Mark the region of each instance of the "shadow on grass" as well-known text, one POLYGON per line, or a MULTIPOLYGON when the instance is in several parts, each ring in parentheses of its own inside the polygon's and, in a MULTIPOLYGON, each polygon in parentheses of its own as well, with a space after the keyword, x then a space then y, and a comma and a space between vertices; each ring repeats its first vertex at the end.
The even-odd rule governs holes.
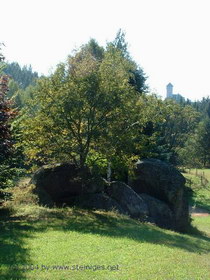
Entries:
POLYGON ((138 242, 145 242, 162 245, 170 247, 176 247, 194 253, 210 253, 210 238, 196 228, 192 226, 189 230, 188 234, 181 234, 167 230, 164 230, 153 225, 145 223, 140 223, 139 221, 131 219, 125 216, 121 216, 114 213, 109 213, 97 211, 75 209, 68 211, 68 209, 64 209, 59 212, 54 211, 50 213, 48 211, 47 216, 41 218, 45 221, 34 221, 33 226, 35 231, 44 231, 50 228, 60 231, 74 231, 86 234, 86 233, 97 234, 108 237, 122 238, 126 238, 134 240, 138 242), (46 219, 47 221, 47 227, 46 229, 46 219))
POLYGON ((7 280, 20 279, 27 279, 24 275, 24 270, 21 268, 30 263, 29 253, 26 248, 24 239, 33 238, 35 232, 44 232, 50 229, 64 232, 72 231, 79 232, 83 234, 95 234, 108 237, 133 239, 137 242, 157 244, 166 246, 172 248, 178 248, 189 252, 203 254, 210 252, 210 238, 201 233, 197 229, 192 227, 190 234, 181 234, 161 229, 155 226, 141 223, 135 220, 130 219, 125 216, 120 216, 113 213, 108 213, 96 211, 88 211, 77 209, 65 210, 48 212, 34 220, 27 219, 23 220, 14 219, 5 216, 3 221, 1 217, 0 228, 0 259, 1 279, 7 280))
POLYGON ((105 214, 106 213, 89 212, 89 220, 85 216, 87 215, 82 216, 81 213, 74 218, 70 220, 63 226, 63 230, 67 231, 69 230, 74 231, 78 231, 84 233, 100 234, 101 235, 119 238, 126 238, 134 240, 138 242, 146 242, 156 244, 164 245, 170 247, 176 247, 190 252, 199 253, 206 253, 210 252, 210 238, 192 226, 189 230, 189 234, 179 234, 171 231, 167 231, 159 228, 157 226, 141 223, 137 221, 126 218, 122 218, 111 217, 105 214))
POLYGON ((22 280, 27 279, 24 275, 23 267, 29 264, 29 258, 28 254, 27 249, 24 248, 24 238, 29 237, 28 230, 32 229, 30 225, 24 225, 20 223, 10 221, 9 213, 4 213, 3 214, 1 210, 0 217, 0 279, 9 280, 17 280, 21 279, 22 280))

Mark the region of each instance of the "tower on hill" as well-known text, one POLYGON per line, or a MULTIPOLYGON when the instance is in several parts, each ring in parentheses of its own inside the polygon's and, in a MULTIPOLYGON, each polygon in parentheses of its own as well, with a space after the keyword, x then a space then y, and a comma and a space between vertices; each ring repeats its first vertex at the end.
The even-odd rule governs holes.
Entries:
POLYGON ((178 102, 184 102, 185 100, 185 99, 182 95, 178 94, 174 94, 173 91, 173 86, 170 82, 166 87, 166 99, 172 99, 177 101, 178 102))
POLYGON ((173 96, 173 86, 170 82, 166 87, 167 95, 166 94, 167 98, 172 98, 173 96))

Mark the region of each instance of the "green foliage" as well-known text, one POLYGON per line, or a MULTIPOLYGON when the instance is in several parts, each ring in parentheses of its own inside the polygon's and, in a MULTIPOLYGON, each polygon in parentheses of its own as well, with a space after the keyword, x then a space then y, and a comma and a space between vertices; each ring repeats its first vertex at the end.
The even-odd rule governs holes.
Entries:
POLYGON ((210 165, 210 118, 207 118, 200 122, 196 132, 195 139, 197 140, 194 147, 195 152, 197 155, 197 156, 204 167, 210 165))
POLYGON ((20 124, 23 135, 21 140, 24 151, 29 161, 41 164, 57 161, 72 161, 82 168, 87 163, 104 174, 109 164, 114 169, 112 174, 114 178, 125 178, 129 168, 137 158, 156 157, 177 164, 179 163, 179 151, 183 148, 186 141, 194 131, 200 115, 189 105, 184 107, 170 100, 162 101, 154 95, 145 95, 145 77, 143 72, 130 57, 127 48, 127 44, 124 38, 125 34, 120 31, 114 41, 107 44, 106 50, 99 46, 96 41, 92 39, 69 57, 67 63, 60 64, 51 76, 38 80, 36 87, 31 88, 31 101, 20 124))
MULTIPOLYGON (((16 110, 13 109, 11 101, 7 99, 9 77, 1 73, 0 74, 0 192, 4 194, 3 188, 12 186, 13 184, 14 177, 18 175, 22 171, 17 168, 17 166, 15 163, 15 156, 14 158, 16 152, 14 148, 14 136, 12 132, 12 128, 11 124, 17 114, 16 110)), ((3 56, 0 56, 0 62, 3 58, 3 56)))
POLYGON ((189 105, 184 107, 174 101, 170 100, 165 100, 161 109, 161 113, 164 118, 163 122, 157 125, 155 129, 158 136, 157 140, 156 151, 159 147, 161 152, 160 155, 168 161, 174 164, 180 164, 179 154, 181 149, 183 148, 186 142, 189 138, 194 132, 198 123, 199 119, 199 114, 189 105))
POLYGON ((113 42, 110 43, 110 45, 117 49, 121 51, 122 55, 125 57, 130 58, 130 56, 128 50, 128 44, 125 40, 125 32, 124 32, 120 29, 119 29, 113 42))
POLYGON ((11 63, 6 63, 6 65, 4 69, 4 72, 5 74, 10 76, 18 86, 19 87, 22 89, 24 89, 35 82, 35 81, 38 77, 38 73, 37 72, 33 72, 32 69, 31 65, 29 66, 25 66, 21 67, 17 62, 13 62, 11 63))
MULTIPOLYGON (((11 82, 11 95, 17 107, 23 108, 19 120, 14 126, 18 135, 19 149, 23 149, 29 163, 41 165, 46 163, 71 160, 81 167, 87 163, 104 174, 109 165, 114 169, 112 173, 114 178, 125 177, 136 158, 144 158, 155 157, 176 164, 186 162, 187 148, 187 142, 193 145, 190 141, 194 136, 195 129, 201 116, 190 104, 178 104, 170 100, 163 101, 154 95, 146 95, 145 75, 142 69, 132 60, 128 51, 128 45, 125 39, 125 33, 120 30, 114 41, 108 43, 104 49, 93 39, 69 56, 67 62, 59 64, 56 70, 51 76, 38 79, 35 85, 31 85, 24 89, 15 81, 11 82)), ((13 68, 19 68, 14 63, 13 68)), ((31 69, 29 74, 33 77, 31 69)), ((194 157, 192 152, 189 157, 194 157)))
POLYGON ((210 118, 206 117, 204 120, 200 121, 194 133, 190 136, 186 142, 184 147, 180 150, 180 157, 182 161, 182 164, 186 166, 191 168, 198 167, 206 167, 210 166, 210 118))
POLYGON ((30 161, 35 161, 38 163, 46 163, 50 161, 60 161, 71 160, 75 162, 78 166, 82 167, 86 164, 89 153, 94 151, 100 155, 99 166, 102 157, 104 161, 111 161, 116 155, 121 155, 126 160, 134 154, 132 148, 135 144, 132 140, 137 126, 141 130, 147 118, 144 113, 145 103, 143 97, 140 97, 134 86, 130 85, 130 79, 133 75, 131 71, 135 71, 136 65, 130 60, 122 55, 122 52, 110 44, 105 51, 97 45, 95 41, 90 41, 87 45, 83 46, 72 56, 70 56, 66 64, 60 64, 57 68, 54 74, 47 78, 43 78, 37 81, 37 85, 34 91, 34 98, 28 108, 24 118, 20 125, 23 133, 22 142, 27 156, 30 161))
POLYGON ((16 92, 20 90, 20 86, 19 85, 15 80, 11 79, 9 80, 8 89, 9 89, 7 94, 7 98, 11 99, 16 92))
POLYGON ((4 74, 8 75, 10 77, 8 85, 9 89, 6 95, 8 97, 7 98, 11 99, 13 103, 13 107, 19 108, 20 109, 24 107, 28 101, 32 98, 33 86, 35 85, 36 81, 38 78, 38 74, 35 72, 33 72, 31 66, 28 67, 26 66, 21 67, 18 63, 14 62, 12 63, 5 63, 4 70, 4 74))
POLYGON ((103 155, 98 152, 94 150, 90 150, 87 156, 87 158, 86 160, 87 166, 91 167, 91 172, 96 178, 99 175, 106 177, 107 171, 108 161, 103 155))
POLYGON ((125 40, 125 32, 124 32, 120 29, 117 33, 117 34, 113 42, 108 43, 108 48, 114 48, 118 50, 119 50, 123 57, 124 57, 130 61, 131 64, 132 62, 133 67, 130 68, 129 71, 131 74, 130 78, 129 79, 129 83, 133 86, 134 86, 137 91, 142 94, 144 92, 148 89, 148 88, 145 83, 147 78, 142 68, 141 68, 132 60, 128 51, 128 44, 125 40))
POLYGON ((144 113, 145 123, 142 130, 136 130, 133 140, 137 143, 135 153, 137 155, 141 158, 157 158, 175 164, 180 164, 180 152, 189 138, 193 134, 198 123, 199 118, 199 114, 190 106, 186 106, 184 107, 172 100, 163 101, 155 96, 151 95, 148 95, 143 98, 144 102, 143 109, 144 113))
POLYGON ((199 101, 191 102, 191 104, 199 113, 200 111, 201 117, 201 119, 206 119, 204 118, 209 117, 210 109, 210 99, 208 96, 207 98, 203 97, 201 101, 199 101))
POLYGON ((4 46, 4 45, 1 41, 0 43, 0 73, 1 75, 3 68, 4 70, 5 64, 4 62, 5 58, 2 52, 2 46, 4 46))
MULTIPOLYGON (((210 134, 209 136, 210 130, 210 101, 209 97, 203 99, 200 101, 192 102, 188 100, 182 104, 183 108, 188 107, 194 108, 194 110, 198 112, 198 117, 195 123, 193 119, 191 121, 193 125, 195 124, 195 127, 188 136, 184 144, 179 148, 177 152, 178 152, 179 164, 184 165, 191 168, 196 167, 204 167, 210 165, 210 144, 209 140, 210 134)), ((180 125, 179 127, 180 131, 182 128, 180 125)))
POLYGON ((10 185, 11 181, 12 170, 10 168, 10 163, 12 156, 12 139, 10 123, 11 119, 15 116, 15 111, 11 109, 11 105, 10 103, 5 97, 8 90, 8 77, 6 76, 1 76, 0 79, 0 190, 5 187, 9 185, 10 185))
POLYGON ((11 199, 4 203, 4 206, 13 210, 21 206, 30 205, 38 205, 38 199, 37 195, 33 193, 35 186, 31 184, 20 184, 19 182, 19 184, 10 190, 12 197, 11 199))
POLYGON ((91 39, 87 44, 83 46, 84 50, 87 49, 85 50, 93 56, 93 57, 99 61, 101 61, 103 59, 104 55, 104 48, 98 45, 98 44, 95 39, 91 39))

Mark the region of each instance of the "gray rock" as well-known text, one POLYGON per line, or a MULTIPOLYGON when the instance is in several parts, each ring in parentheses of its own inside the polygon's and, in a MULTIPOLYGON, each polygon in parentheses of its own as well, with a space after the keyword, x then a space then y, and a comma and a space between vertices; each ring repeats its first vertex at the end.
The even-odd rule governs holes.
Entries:
POLYGON ((146 194, 142 194, 140 195, 147 205, 149 210, 149 215, 147 221, 154 223, 159 226, 164 228, 168 228, 169 229, 174 228, 174 223, 173 214, 171 210, 168 205, 164 202, 157 199, 146 194))
POLYGON ((78 196, 74 196, 67 198, 66 197, 65 203, 68 205, 73 206, 77 206, 81 208, 85 208, 93 210, 99 210, 112 211, 114 210, 120 213, 121 214, 126 214, 126 213, 120 205, 113 199, 106 194, 104 193, 98 193, 94 194, 85 194, 78 196))
POLYGON ((134 191, 129 186, 122 182, 113 182, 107 187, 106 192, 107 194, 116 201, 129 216, 143 220, 147 220, 146 219, 149 213, 147 205, 143 199, 134 191))
POLYGON ((161 201, 166 203, 171 210, 173 214, 173 229, 180 231, 185 231, 189 225, 190 221, 189 216, 188 203, 186 195, 185 186, 185 179, 179 171, 174 168, 174 167, 159 160, 153 159, 148 159, 146 160, 138 161, 136 165, 135 175, 135 179, 129 179, 129 184, 133 189, 133 190, 139 194, 145 193, 161 201))
POLYGON ((59 205, 64 205, 77 206, 85 208, 109 211, 114 209, 123 214, 127 214, 133 218, 153 222, 159 226, 179 231, 185 231, 190 223, 187 197, 185 194, 185 178, 174 167, 159 160, 146 160, 137 162, 135 173, 135 178, 129 181, 129 186, 122 182, 114 182, 108 183, 104 180, 100 179, 93 179, 89 170, 83 170, 83 178, 80 171, 74 164, 69 163, 44 166, 35 173, 30 183, 35 184, 35 192, 38 194, 40 203, 48 206, 59 205))
POLYGON ((74 164, 70 163, 64 163, 66 164, 48 165, 44 166, 37 170, 32 178, 30 183, 35 185, 35 191, 39 196, 41 201, 46 200, 45 197, 50 201, 57 204, 62 204, 67 196, 68 197, 90 193, 95 193, 102 192, 105 186, 103 180, 97 181, 99 182, 91 180, 91 175, 88 169, 85 172, 86 179, 81 180, 81 172, 74 164))

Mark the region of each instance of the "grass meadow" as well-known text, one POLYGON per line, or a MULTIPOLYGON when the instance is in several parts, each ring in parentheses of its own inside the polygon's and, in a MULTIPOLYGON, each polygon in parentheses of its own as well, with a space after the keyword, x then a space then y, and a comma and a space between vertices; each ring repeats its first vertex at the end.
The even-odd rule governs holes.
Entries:
POLYGON ((204 217, 194 217, 191 228, 187 234, 182 234, 168 230, 162 229, 154 225, 140 222, 114 212, 90 211, 74 208, 50 208, 38 206, 36 198, 31 192, 31 188, 17 187, 13 190, 13 201, 7 201, 0 211, 0 280, 26 280, 30 279, 39 280, 95 280, 196 280, 210 280, 210 216, 204 217))
POLYGON ((174 279, 187 280, 210 279, 210 217, 196 217, 193 222, 194 227, 190 234, 181 234, 171 231, 162 229, 150 224, 144 224, 113 212, 109 213, 68 208, 64 209, 50 209, 34 206, 27 206, 19 210, 19 216, 11 215, 0 222, 0 279, 4 280, 25 279, 43 280, 98 279, 114 280, 119 279, 126 280, 131 279, 170 280, 174 279))

